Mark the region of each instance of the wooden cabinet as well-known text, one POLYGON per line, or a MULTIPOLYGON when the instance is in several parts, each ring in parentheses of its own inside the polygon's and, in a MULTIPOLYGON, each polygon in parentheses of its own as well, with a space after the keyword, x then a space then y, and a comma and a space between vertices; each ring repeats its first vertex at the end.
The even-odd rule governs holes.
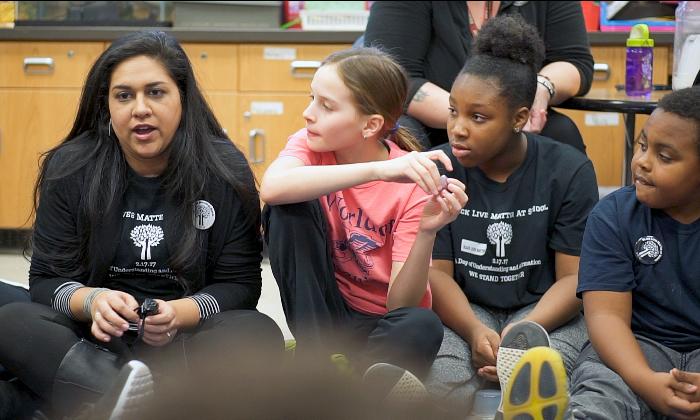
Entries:
POLYGON ((349 44, 297 45, 289 44, 256 45, 239 45, 239 56, 240 64, 239 83, 240 87, 237 124, 238 130, 233 139, 245 153, 257 178, 261 180, 265 170, 284 147, 289 136, 306 125, 301 115, 309 102, 310 82, 321 61, 332 52, 348 48, 349 44))
MULTIPOLYGON (((55 145, 66 135, 74 118, 82 86, 89 68, 109 42, 0 42, 0 206, 0 229, 29 227, 33 187, 41 154, 55 145)), ((320 62, 332 52, 348 48, 350 44, 238 44, 184 43, 183 47, 191 61, 200 87, 217 118, 230 137, 246 155, 256 176, 261 179, 266 169, 284 147, 289 136, 305 125, 301 114, 307 105, 310 81, 320 62)), ((600 186, 621 186, 623 152, 624 122, 621 115, 562 110, 574 119, 582 133, 589 156, 594 164, 600 186)), ((593 46, 592 51, 596 63, 608 69, 596 72, 593 87, 614 90, 616 85, 624 84, 625 48, 618 46, 593 46)), ((668 84, 670 56, 670 46, 655 48, 654 65, 654 84, 668 84)), ((636 119, 638 131, 646 117, 641 116, 636 119)))
MULTIPOLYGON (((57 144, 68 132, 75 117, 81 89, 89 69, 100 54, 109 46, 109 42, 0 42, 0 177, 0 229, 29 228, 31 224, 32 193, 41 154, 57 144)), ((247 156, 258 180, 283 148, 289 135, 305 125, 301 115, 308 102, 309 84, 318 65, 330 53, 351 46, 347 44, 298 45, 294 44, 244 44, 183 43, 204 96, 221 124, 231 138, 247 156)))
MULTIPOLYGON (((580 130, 587 148, 587 153, 594 165, 599 186, 619 186, 624 185, 622 178, 622 170, 624 163, 624 146, 625 132, 623 115, 615 113, 603 113, 558 109, 572 118, 580 130)), ((600 70, 595 72, 592 89, 604 89, 614 91, 617 85, 625 85, 625 48, 617 46, 593 46, 591 49, 594 61, 600 70)), ((670 47, 655 47, 654 52, 653 83, 665 85, 669 83, 670 47)), ((639 115, 636 119, 637 133, 646 120, 647 116, 639 115)))
POLYGON ((200 88, 217 119, 229 136, 233 138, 236 134, 236 128, 238 112, 237 92, 239 87, 238 82, 239 67, 238 52, 238 45, 195 43, 184 43, 182 46, 191 62, 200 88))
POLYGON ((281 44, 265 45, 250 44, 240 46, 240 91, 245 92, 303 92, 308 93, 310 81, 318 66, 323 59, 333 52, 344 49, 349 48, 350 44, 334 44, 312 45, 281 44))
POLYGON ((95 42, 0 42, 0 87, 44 88, 81 88, 88 70, 95 60, 103 50, 103 43, 95 42))
POLYGON ((272 161, 274 161, 284 147, 289 136, 306 125, 301 114, 310 101, 307 94, 297 94, 283 93, 261 94, 240 94, 239 99, 239 116, 237 124, 238 130, 234 141, 245 153, 256 177, 260 182, 266 169, 272 161))
POLYGON ((103 43, 0 42, 0 180, 0 229, 29 228, 31 224, 32 192, 38 170, 38 165, 41 154, 57 144, 67 135, 75 118, 82 85, 90 66, 103 50, 103 43))
POLYGON ((265 170, 283 148, 289 135, 305 125, 301 115, 308 103, 309 84, 317 67, 326 56, 335 51, 350 47, 344 44, 316 45, 274 44, 267 45, 259 44, 228 45, 216 44, 188 44, 182 44, 192 63, 199 83, 213 111, 231 139, 245 154, 257 179, 261 180, 265 170))
POLYGON ((183 43, 182 46, 191 62, 199 85, 202 90, 206 92, 213 91, 236 91, 238 88, 238 45, 195 43, 183 43))

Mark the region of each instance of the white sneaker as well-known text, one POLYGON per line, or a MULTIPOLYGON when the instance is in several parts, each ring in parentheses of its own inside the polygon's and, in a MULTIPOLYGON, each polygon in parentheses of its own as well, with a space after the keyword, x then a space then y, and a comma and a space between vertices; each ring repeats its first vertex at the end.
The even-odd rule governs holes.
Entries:
POLYGON ((534 347, 550 347, 550 341, 547 331, 540 325, 531 321, 524 321, 514 324, 513 326, 504 337, 499 347, 496 367, 501 389, 501 401, 496 415, 496 419, 502 418, 504 396, 508 382, 515 366, 526 351, 534 347))

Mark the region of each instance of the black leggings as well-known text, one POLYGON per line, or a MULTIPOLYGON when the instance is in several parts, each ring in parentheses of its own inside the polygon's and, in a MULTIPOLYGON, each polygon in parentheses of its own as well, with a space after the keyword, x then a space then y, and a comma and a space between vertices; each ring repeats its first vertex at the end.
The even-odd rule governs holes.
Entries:
POLYGON ((28 290, 24 288, 0 281, 0 307, 13 302, 30 302, 30 296, 28 290))
MULTIPOLYGON (((211 370, 210 364, 222 358, 234 363, 252 355, 268 358, 271 354, 281 357, 283 346, 282 334, 275 322, 265 315, 253 310, 233 310, 216 314, 191 332, 181 333, 169 344, 163 347, 153 347, 140 342, 129 348, 118 338, 112 337, 111 343, 96 343, 114 352, 124 354, 124 362, 131 358, 143 360, 153 369, 165 371, 171 367, 197 369, 201 366, 211 370)), ((44 400, 49 400, 57 370, 69 349, 81 339, 94 340, 89 330, 89 324, 77 322, 45 305, 34 303, 11 303, 0 308, 0 329, 3 337, 0 341, 0 363, 44 400)))
POLYGON ((363 369, 376 362, 388 362, 408 369, 419 376, 424 376, 432 364, 442 341, 443 331, 442 325, 436 314, 429 309, 414 307, 398 308, 382 316, 364 314, 349 308, 337 287, 327 236, 326 221, 318 200, 279 206, 265 207, 263 214, 263 223, 272 271, 279 285, 283 308, 289 325, 297 341, 297 352, 308 352, 341 353, 349 355, 357 368, 363 369))

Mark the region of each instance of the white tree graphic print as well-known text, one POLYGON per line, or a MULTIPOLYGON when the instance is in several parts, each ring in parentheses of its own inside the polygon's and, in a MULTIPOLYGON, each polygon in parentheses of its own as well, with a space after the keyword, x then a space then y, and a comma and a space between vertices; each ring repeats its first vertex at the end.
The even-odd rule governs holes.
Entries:
POLYGON ((487 236, 491 244, 496 244, 496 257, 505 257, 505 245, 510 244, 512 239, 512 226, 504 222, 500 222, 489 225, 487 228, 487 236))
POLYGON ((642 246, 642 252, 640 252, 639 257, 641 258, 647 256, 648 256, 654 259, 658 257, 660 253, 659 247, 653 242, 651 241, 646 241, 642 246))
POLYGON ((164 237, 162 227, 149 224, 147 225, 140 225, 135 227, 130 233, 130 237, 134 242, 134 246, 141 246, 141 260, 151 260, 151 247, 157 246, 164 237))
POLYGON ((195 225, 200 227, 205 226, 205 220, 213 216, 213 209, 208 206, 202 205, 195 205, 195 225))

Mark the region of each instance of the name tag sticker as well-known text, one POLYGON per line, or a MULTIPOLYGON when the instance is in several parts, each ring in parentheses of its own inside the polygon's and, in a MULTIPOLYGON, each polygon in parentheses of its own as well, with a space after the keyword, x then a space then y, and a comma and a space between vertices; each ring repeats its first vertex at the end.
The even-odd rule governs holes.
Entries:
POLYGON ((480 256, 484 255, 487 249, 487 244, 475 242, 467 239, 463 239, 461 243, 461 251, 467 253, 474 255, 480 256))

